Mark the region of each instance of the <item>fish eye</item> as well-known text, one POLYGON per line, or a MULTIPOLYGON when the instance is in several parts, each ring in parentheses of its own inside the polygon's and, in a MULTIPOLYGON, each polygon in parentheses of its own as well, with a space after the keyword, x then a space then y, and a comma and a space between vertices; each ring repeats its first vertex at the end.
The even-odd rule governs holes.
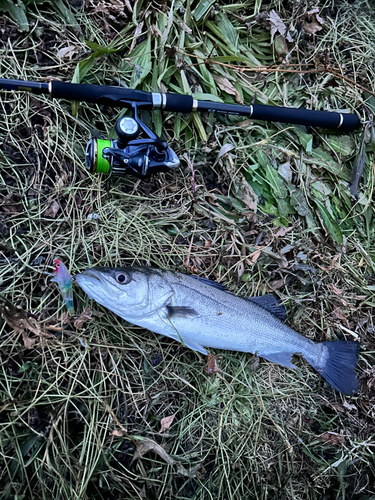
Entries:
POLYGON ((120 271, 116 273, 115 278, 118 283, 122 284, 126 284, 130 282, 128 275, 123 272, 120 271))

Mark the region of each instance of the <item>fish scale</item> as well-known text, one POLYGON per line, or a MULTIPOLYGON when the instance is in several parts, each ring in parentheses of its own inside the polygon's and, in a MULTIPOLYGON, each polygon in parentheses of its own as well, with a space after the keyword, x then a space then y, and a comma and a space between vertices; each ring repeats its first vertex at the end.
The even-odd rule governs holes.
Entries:
POLYGON ((186 303, 199 313, 199 317, 192 317, 174 318, 173 323, 182 338, 188 338, 204 346, 222 349, 234 349, 240 351, 257 353, 262 356, 283 351, 286 346, 291 354, 304 351, 314 355, 317 350, 317 344, 303 337, 277 319, 274 315, 261 307, 240 297, 215 289, 187 276, 183 278, 189 280, 189 286, 187 290, 178 280, 174 283, 173 274, 170 278, 170 283, 175 292, 172 298, 172 305, 186 303), (215 329, 215 337, 211 333, 211 329, 215 329), (273 331, 273 337, 269 336, 269 331, 273 331))
POLYGON ((354 394, 358 388, 358 381, 355 372, 359 343, 350 341, 324 342, 318 343, 304 337, 282 322, 273 312, 280 314, 280 306, 274 307, 276 299, 269 296, 250 298, 239 297, 221 288, 219 284, 187 275, 145 267, 105 268, 90 268, 76 276, 76 281, 89 297, 131 323, 182 342, 186 346, 207 355, 205 347, 254 353, 283 367, 296 368, 292 363, 292 355, 299 354, 324 377, 336 389, 346 394, 354 394))

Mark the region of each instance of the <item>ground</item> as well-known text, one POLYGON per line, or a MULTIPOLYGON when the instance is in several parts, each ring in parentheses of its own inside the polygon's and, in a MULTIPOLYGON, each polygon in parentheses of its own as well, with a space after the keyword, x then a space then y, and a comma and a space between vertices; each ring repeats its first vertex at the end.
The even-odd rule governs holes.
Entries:
POLYGON ((281 499, 371 499, 375 488, 374 441, 375 383, 373 301, 375 285, 373 202, 375 136, 371 114, 375 107, 375 34, 373 6, 365 1, 300 2, 248 1, 235 4, 207 1, 150 3, 114 0, 0 2, 1 78, 47 81, 51 79, 191 94, 196 98, 236 103, 256 103, 358 113, 362 124, 358 132, 343 133, 208 114, 190 116, 156 112, 141 114, 145 122, 168 142, 181 159, 181 168, 141 181, 129 176, 119 179, 88 173, 84 165, 84 148, 90 137, 112 138, 121 110, 21 93, 1 93, 0 228, 0 286, 3 317, 0 338, 0 499, 9 499, 281 499), (128 324, 91 301, 74 284, 76 318, 69 317, 56 284, 51 282, 54 258, 61 258, 73 275, 91 266, 147 265, 213 278, 241 296, 275 293, 288 308, 287 324, 312 340, 357 340, 361 345, 358 366, 360 389, 355 397, 345 397, 333 389, 303 360, 297 359, 298 370, 285 369, 246 353, 212 350, 208 358, 172 341, 128 324))

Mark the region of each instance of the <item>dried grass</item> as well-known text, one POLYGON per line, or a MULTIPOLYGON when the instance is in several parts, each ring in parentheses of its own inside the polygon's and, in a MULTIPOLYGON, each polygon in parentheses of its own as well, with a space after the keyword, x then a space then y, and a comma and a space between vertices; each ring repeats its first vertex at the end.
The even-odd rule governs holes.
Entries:
MULTIPOLYGON (((350 198, 348 182, 353 161, 361 140, 359 133, 343 137, 312 130, 312 148, 304 129, 238 120, 230 117, 146 116, 180 154, 189 153, 180 171, 140 183, 131 178, 106 181, 83 171, 84 146, 93 129, 106 136, 112 134, 118 111, 82 104, 75 117, 70 104, 22 94, 2 94, 0 128, 3 153, 0 163, 1 289, 6 298, 35 315, 44 332, 31 350, 24 347, 21 334, 1 325, 0 416, 0 498, 113 499, 167 498, 224 499, 237 498, 276 499, 371 498, 374 487, 374 327, 372 318, 375 268, 372 191, 374 180, 373 155, 368 147, 365 175, 357 201, 350 198), (311 339, 361 339, 362 349, 359 366, 361 390, 357 398, 345 398, 333 390, 301 360, 294 372, 239 352, 215 352, 219 373, 206 374, 206 358, 162 337, 124 323, 109 312, 87 323, 83 332, 61 322, 64 309, 57 289, 49 280, 54 257, 62 258, 73 274, 93 265, 117 266, 135 263, 196 273, 223 281, 234 291, 248 296, 275 289, 289 309, 288 323, 311 339), (243 175, 258 195, 256 215, 243 201, 243 175), (161 418, 176 415, 170 428, 160 434, 161 418), (344 239, 342 243, 332 241, 336 222, 344 239), (324 203, 331 218, 323 219, 316 201, 324 203), (279 172, 282 163, 287 164, 288 181, 279 172), (220 156, 219 151, 227 143, 235 148, 220 156), (141 454, 140 442, 152 448, 141 454), (95 212, 100 219, 87 218, 95 212)), ((127 22, 110 18, 111 3, 101 2, 109 13, 94 13, 92 3, 87 2, 85 11, 73 14, 86 39, 117 51, 82 64, 81 69, 90 68, 84 80, 92 83, 135 82, 134 53, 129 55, 137 24, 147 22, 137 33, 138 42, 151 24, 163 34, 152 40, 152 50, 137 56, 136 64, 151 62, 152 71, 145 76, 139 88, 156 90, 159 83, 170 91, 204 93, 235 101, 236 94, 223 93, 210 74, 225 77, 247 103, 255 93, 261 102, 354 110, 374 93, 374 28, 369 4, 320 4, 326 23, 314 40, 299 34, 298 49, 290 60, 320 70, 302 75, 285 69, 271 45, 269 31, 256 20, 257 12, 273 7, 249 2, 217 9, 222 25, 220 39, 208 11, 201 16, 185 2, 177 7, 135 4, 127 22), (342 78, 322 69, 320 61, 324 55, 342 78), (270 70, 253 71, 257 62, 270 70), (183 21, 192 31, 181 29, 183 21)), ((65 28, 49 4, 29 6, 28 19, 34 23, 29 33, 20 33, 10 19, 3 17, 2 77, 45 80, 49 76, 70 80, 90 52, 76 29, 65 28), (59 48, 76 47, 72 59, 57 58, 59 48)), ((300 22, 308 6, 303 2, 296 7, 273 4, 287 25, 300 22)), ((76 310, 81 311, 89 301, 76 287, 76 310)))

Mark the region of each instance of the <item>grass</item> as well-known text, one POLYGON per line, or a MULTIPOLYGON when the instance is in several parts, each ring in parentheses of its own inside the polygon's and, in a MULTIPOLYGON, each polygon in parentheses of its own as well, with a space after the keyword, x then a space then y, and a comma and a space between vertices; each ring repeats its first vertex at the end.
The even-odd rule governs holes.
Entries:
MULTIPOLYGON (((112 138, 119 111, 58 101, 23 94, 3 93, 0 99, 2 156, 0 160, 0 271, 2 296, 34 315, 41 332, 32 348, 25 347, 21 333, 3 322, 0 339, 0 499, 230 499, 371 499, 374 491, 374 332, 373 317, 375 277, 373 188, 374 177, 372 144, 367 142, 364 175, 355 198, 350 194, 350 174, 363 140, 361 131, 343 136, 330 132, 226 117, 144 114, 143 119, 168 141, 181 159, 182 169, 141 182, 131 178, 105 180, 84 171, 84 146, 92 133, 112 138), (87 305, 102 312, 80 330, 64 320, 64 308, 57 287, 49 282, 55 256, 62 259, 73 274, 93 265, 149 265, 212 277, 242 296, 275 291, 288 307, 288 324, 311 339, 360 339, 362 347, 358 369, 361 386, 358 397, 346 398, 332 389, 300 359, 294 372, 243 353, 214 351, 218 373, 207 374, 207 358, 172 341, 130 325, 93 303, 76 287, 75 300, 78 314, 87 305), (160 433, 162 417, 176 415, 170 428, 160 433)), ((52 76, 67 81, 109 84, 119 82, 146 90, 162 90, 250 103, 255 94, 257 102, 327 109, 357 110, 365 121, 374 103, 374 27, 369 3, 319 2, 325 25, 313 38, 300 29, 310 5, 302 2, 293 6, 249 1, 233 5, 215 4, 206 11, 204 2, 169 4, 135 4, 122 15, 114 3, 102 2, 102 13, 90 2, 64 16, 74 15, 75 24, 68 27, 50 3, 25 3, 29 30, 23 32, 12 18, 2 16, 1 77, 44 81, 52 76), (289 65, 270 38, 269 25, 256 15, 274 8, 287 25, 295 27, 289 65), (72 47, 70 57, 57 57, 59 49, 72 47)))

